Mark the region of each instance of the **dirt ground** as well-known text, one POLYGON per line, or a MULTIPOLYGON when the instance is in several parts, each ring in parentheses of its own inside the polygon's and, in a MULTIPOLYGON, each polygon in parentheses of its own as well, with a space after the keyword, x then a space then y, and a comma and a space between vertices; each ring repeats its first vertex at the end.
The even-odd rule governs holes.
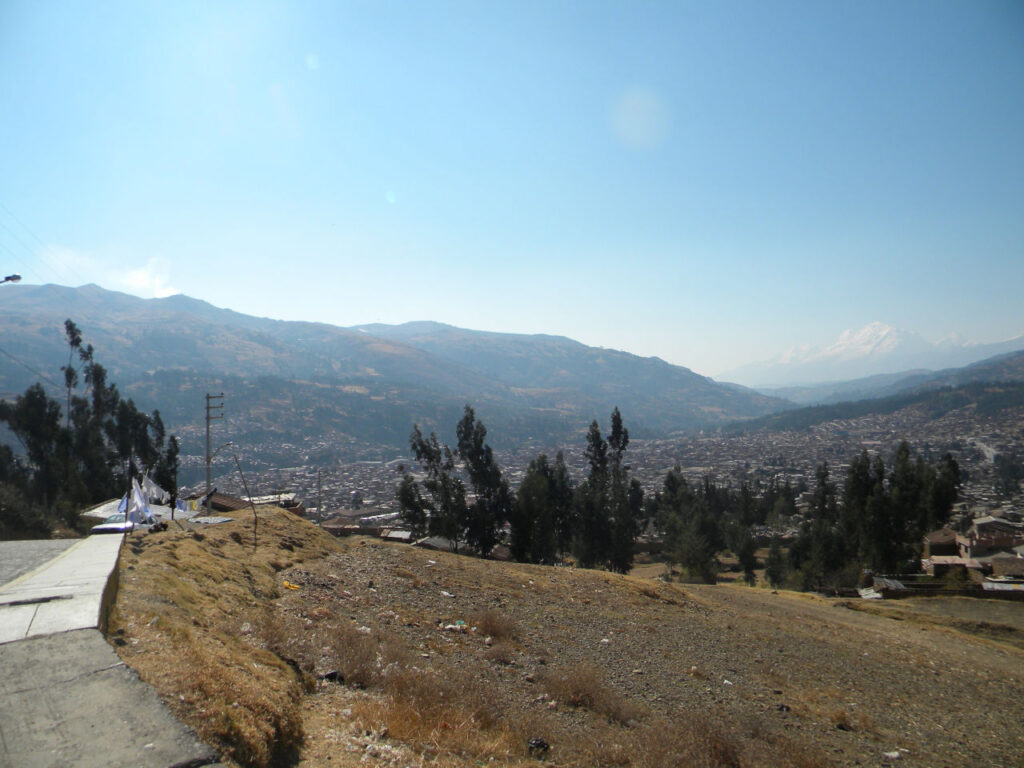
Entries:
POLYGON ((852 609, 851 602, 735 585, 692 586, 583 570, 499 563, 364 539, 329 542, 314 528, 267 514, 261 547, 289 558, 263 556, 265 573, 250 551, 231 540, 231 523, 197 541, 186 532, 166 532, 141 541, 122 557, 122 588, 112 629, 123 658, 155 686, 182 717, 240 764, 357 765, 667 765, 793 765, 1024 766, 1024 658, 1020 604, 973 603, 963 608, 900 603, 898 616, 852 609), (234 648, 217 663, 243 668, 258 655, 263 698, 292 697, 291 709, 272 710, 271 703, 245 693, 245 674, 232 677, 230 686, 200 686, 195 675, 169 671, 187 655, 221 654, 220 648, 234 648), (195 589, 211 597, 184 627, 174 627, 173 594, 152 595, 160 568, 192 568, 207 555, 226 566, 209 577, 193 574, 195 589), (231 580, 231 558, 247 573, 231 601, 217 599, 216 579, 231 580), (283 725, 262 735, 271 747, 233 747, 234 740, 261 739, 258 726, 271 710, 283 725), (977 632, 979 610, 1000 629, 977 632), (293 733, 293 748, 283 752, 272 747, 293 733), (530 750, 530 739, 542 740, 546 748, 530 750))

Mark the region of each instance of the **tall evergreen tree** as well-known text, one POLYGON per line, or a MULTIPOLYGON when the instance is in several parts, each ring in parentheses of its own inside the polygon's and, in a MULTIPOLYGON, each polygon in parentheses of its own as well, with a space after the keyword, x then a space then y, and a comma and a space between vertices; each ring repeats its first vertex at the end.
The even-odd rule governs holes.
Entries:
POLYGON ((610 534, 610 524, 608 504, 609 483, 608 470, 608 446, 601 434, 599 424, 595 419, 589 427, 585 452, 589 467, 586 479, 577 487, 575 500, 577 524, 573 540, 573 553, 581 567, 592 568, 602 562, 609 552, 610 534))
POLYGON ((453 551, 457 551, 466 527, 467 514, 465 486, 456 473, 454 454, 447 445, 441 445, 435 433, 426 438, 417 424, 410 436, 410 446, 414 456, 426 475, 421 484, 427 495, 421 493, 418 485, 410 472, 405 470, 398 491, 398 498, 401 518, 417 533, 426 533, 447 538, 453 551))
POLYGON ((639 531, 638 526, 643 506, 643 495, 641 486, 631 479, 624 455, 629 443, 628 431, 623 425, 621 414, 616 406, 611 415, 611 429, 607 439, 602 437, 598 421, 592 422, 588 431, 585 455, 589 464, 587 477, 576 489, 576 530, 573 543, 573 552, 582 567, 592 567, 603 564, 613 571, 625 573, 632 567, 634 545, 639 531))
POLYGON ((106 370, 94 360, 93 346, 82 346, 82 331, 69 318, 64 325, 69 354, 68 363, 64 366, 65 406, 49 398, 40 384, 34 384, 22 395, 0 404, 0 421, 6 423, 23 447, 27 464, 14 463, 20 470, 19 487, 29 506, 51 516, 60 515, 71 525, 77 524, 79 508, 125 493, 128 481, 138 473, 163 468, 162 476, 166 484, 176 484, 178 444, 175 437, 166 445, 166 431, 157 411, 151 415, 140 412, 131 400, 122 400, 115 386, 106 382, 106 370), (88 390, 86 397, 74 394, 80 378, 74 363, 77 354, 88 390))
POLYGON ((509 517, 512 505, 512 497, 508 486, 493 455, 492 449, 485 441, 487 430, 483 423, 475 418, 474 410, 467 404, 462 418, 457 426, 458 455, 464 463, 466 472, 474 495, 473 503, 467 508, 466 535, 467 544, 481 555, 488 555, 497 542, 500 530, 509 517))

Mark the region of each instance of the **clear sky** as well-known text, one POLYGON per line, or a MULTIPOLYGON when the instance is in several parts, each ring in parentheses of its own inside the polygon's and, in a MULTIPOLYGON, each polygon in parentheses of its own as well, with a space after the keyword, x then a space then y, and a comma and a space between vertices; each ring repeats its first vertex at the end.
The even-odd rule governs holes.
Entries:
POLYGON ((1024 2, 972 0, 781 2, 431 2, 84 2, 0 0, 0 273, 21 272, 26 283, 97 284, 147 297, 180 292, 249 314, 344 324, 431 319, 477 329, 564 334, 580 341, 659 357, 710 375, 798 344, 828 344, 843 330, 879 320, 935 340, 953 333, 981 342, 1024 334, 1024 2))

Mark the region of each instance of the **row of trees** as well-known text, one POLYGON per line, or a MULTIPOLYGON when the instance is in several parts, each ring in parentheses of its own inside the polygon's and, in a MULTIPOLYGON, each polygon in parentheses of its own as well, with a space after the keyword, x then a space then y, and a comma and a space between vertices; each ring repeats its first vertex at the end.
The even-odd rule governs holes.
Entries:
POLYGON ((596 420, 588 429, 586 453, 589 473, 577 486, 572 481, 560 451, 553 461, 543 453, 530 462, 517 492, 512 493, 486 441, 487 430, 468 404, 456 430, 457 444, 454 450, 439 441, 433 432, 427 438, 416 424, 410 438, 410 448, 422 472, 419 481, 406 467, 396 492, 402 519, 418 535, 445 536, 457 550, 461 545, 485 557, 498 542, 506 522, 509 527, 509 545, 513 557, 524 562, 552 563, 570 550, 583 567, 603 566, 624 573, 632 567, 634 547, 643 511, 643 492, 638 482, 631 478, 624 456, 630 439, 617 407, 612 413, 610 433, 604 437, 596 420))
POLYGON ((516 492, 509 488, 486 441, 486 430, 468 404, 456 430, 458 441, 454 450, 415 427, 409 443, 422 471, 420 481, 405 467, 397 492, 402 519, 418 535, 436 535, 486 556, 498 541, 507 522, 511 555, 521 562, 551 563, 570 551, 580 565, 626 572, 632 567, 634 547, 640 530, 649 523, 660 536, 667 565, 680 568, 688 577, 714 583, 721 566, 718 554, 730 550, 749 584, 759 563, 753 527, 797 520, 797 498, 812 489, 809 510, 800 524, 800 532, 786 554, 777 538, 771 542, 765 565, 767 579, 776 586, 787 580, 804 589, 855 584, 864 568, 887 573, 915 567, 924 534, 948 522, 961 480, 960 468, 949 454, 934 464, 915 454, 905 441, 899 445, 889 462, 863 451, 851 461, 840 495, 826 462, 817 467, 814 488, 777 481, 732 489, 718 486, 708 477, 691 486, 678 465, 666 474, 660 491, 646 498, 624 458, 630 440, 617 408, 612 412, 610 432, 604 437, 596 420, 587 432, 586 477, 574 485, 560 452, 553 461, 543 453, 531 461, 516 492))
POLYGON ((957 463, 948 452, 936 463, 927 462, 904 441, 896 449, 888 466, 880 455, 870 457, 865 450, 852 460, 846 474, 842 495, 838 494, 826 462, 817 467, 815 489, 808 518, 803 524, 799 537, 790 549, 789 564, 799 575, 803 588, 854 584, 862 568, 885 574, 917 569, 923 534, 947 524, 959 492, 961 473, 957 463))
MULTIPOLYGON (((887 465, 883 457, 862 452, 851 461, 840 495, 826 462, 818 466, 808 512, 786 554, 777 538, 771 542, 765 565, 766 577, 773 586, 781 585, 789 575, 793 584, 804 589, 854 585, 864 569, 885 573, 916 569, 924 534, 947 523, 962 479, 958 464, 948 453, 934 464, 915 454, 906 442, 900 443, 887 465)), ((720 567, 718 554, 724 550, 732 551, 748 582, 754 579, 757 543, 750 526, 783 522, 797 514, 796 500, 808 487, 774 482, 757 489, 744 484, 737 490, 718 487, 707 477, 696 487, 689 486, 678 466, 666 475, 662 489, 648 504, 664 540, 666 559, 670 566, 678 566, 692 578, 713 582, 720 567)))
POLYGON ((0 418, 21 445, 18 454, 8 445, 0 446, 0 538, 46 534, 57 521, 74 526, 80 508, 123 494, 135 476, 148 471, 159 485, 173 493, 177 490, 179 442, 175 436, 168 437, 158 410, 150 414, 140 411, 131 399, 122 398, 115 384, 108 382, 106 369, 95 360, 93 346, 83 346, 81 330, 70 319, 64 322, 69 361, 63 367, 64 403, 49 396, 39 382, 11 401, 0 402, 0 418), (79 394, 78 385, 84 380, 85 390, 79 394))

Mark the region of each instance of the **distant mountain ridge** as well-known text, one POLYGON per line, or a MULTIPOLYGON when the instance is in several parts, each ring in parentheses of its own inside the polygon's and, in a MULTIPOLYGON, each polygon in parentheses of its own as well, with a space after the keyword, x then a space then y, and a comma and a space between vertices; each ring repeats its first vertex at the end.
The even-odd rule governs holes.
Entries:
POLYGON ((805 346, 793 348, 770 360, 745 365, 723 374, 720 378, 738 381, 762 391, 769 390, 780 391, 784 387, 800 388, 834 384, 916 370, 936 370, 962 367, 998 355, 1024 349, 1024 335, 1000 342, 980 344, 961 341, 954 337, 932 344, 918 334, 895 328, 880 322, 872 322, 862 328, 844 331, 836 341, 824 348, 805 346))
POLYGON ((821 405, 891 397, 895 395, 933 390, 942 387, 956 387, 979 382, 1024 382, 1024 349, 1015 352, 1005 353, 965 366, 938 371, 916 370, 874 376, 842 382, 833 382, 825 384, 761 390, 766 394, 789 400, 799 405, 821 405))
POLYGON ((159 407, 171 425, 197 425, 204 389, 232 388, 234 412, 251 434, 305 442, 317 434, 336 434, 339 441, 385 442, 403 447, 415 420, 428 429, 451 430, 464 403, 471 402, 498 441, 536 440, 556 442, 578 435, 592 419, 606 419, 613 407, 620 407, 634 436, 655 436, 762 415, 785 406, 785 402, 741 387, 721 385, 686 368, 613 350, 592 348, 563 337, 489 333, 426 322, 395 326, 373 325, 345 328, 319 323, 281 321, 248 316, 182 295, 159 299, 143 299, 91 285, 79 287, 17 285, 4 292, 0 310, 0 372, 0 396, 18 394, 43 374, 52 393, 60 391, 60 368, 69 358, 62 327, 66 317, 74 320, 122 390, 147 408, 159 407))

